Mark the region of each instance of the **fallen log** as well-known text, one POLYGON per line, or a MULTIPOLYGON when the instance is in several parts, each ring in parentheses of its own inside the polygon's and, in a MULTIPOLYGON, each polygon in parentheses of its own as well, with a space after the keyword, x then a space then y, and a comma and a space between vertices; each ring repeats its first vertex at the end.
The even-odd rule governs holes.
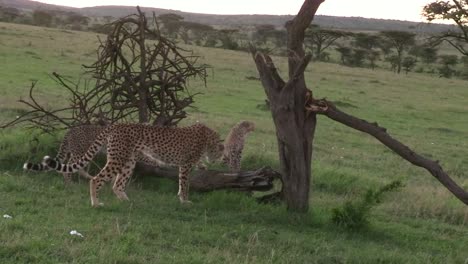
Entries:
MULTIPOLYGON (((213 170, 193 170, 189 178, 190 184, 190 189, 195 191, 204 192, 224 189, 228 190, 248 192, 253 191, 269 191, 274 187, 273 180, 282 178, 279 173, 267 166, 254 171, 229 172, 213 170)), ((146 174, 150 174, 170 179, 178 182, 178 172, 177 168, 155 167, 144 164, 138 164, 138 170, 146 174)))

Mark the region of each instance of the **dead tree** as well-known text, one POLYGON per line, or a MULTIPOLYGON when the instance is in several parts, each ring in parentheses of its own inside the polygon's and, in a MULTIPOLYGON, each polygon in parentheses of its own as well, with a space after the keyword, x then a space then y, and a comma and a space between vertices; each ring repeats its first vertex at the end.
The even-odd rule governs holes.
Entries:
POLYGON ((305 0, 300 10, 294 19, 286 23, 286 27, 288 34, 287 46, 288 50, 288 81, 284 81, 279 74, 270 56, 257 51, 251 46, 251 52, 258 71, 267 97, 270 103, 270 109, 276 129, 280 166, 284 187, 281 195, 285 201, 289 210, 304 212, 308 210, 311 173, 312 144, 316 125, 316 114, 324 114, 334 120, 374 136, 399 155, 416 165, 426 168, 447 188, 459 199, 468 205, 468 194, 447 175, 437 163, 426 159, 412 151, 407 147, 389 136, 383 129, 344 113, 340 111, 326 100, 315 100, 312 91, 305 86, 304 72, 312 56, 306 55, 303 48, 304 36, 305 29, 309 26, 318 8, 324 0, 305 0))
POLYGON ((96 115, 110 123, 121 121, 146 123, 151 122, 157 125, 168 126, 175 125, 186 116, 186 109, 193 103, 195 94, 189 92, 187 85, 189 79, 198 77, 205 82, 207 65, 197 63, 198 57, 191 52, 182 49, 160 34, 154 15, 151 26, 144 14, 138 9, 138 14, 125 17, 108 25, 112 30, 105 41, 101 41, 97 51, 97 61, 89 66, 84 66, 91 79, 75 83, 54 72, 52 77, 60 87, 64 88, 68 94, 68 104, 62 108, 53 109, 39 102, 35 97, 33 92, 37 83, 32 84, 29 95, 29 100, 20 99, 19 102, 25 104, 28 111, 9 123, 0 126, 2 128, 24 123, 47 132, 79 125, 92 123, 96 115))
MULTIPOLYGON (((274 186, 274 180, 280 178, 280 174, 269 167, 264 167, 254 171, 229 172, 214 170, 196 170, 192 172, 189 179, 190 185, 190 189, 195 191, 204 192, 223 189, 227 190, 248 192, 255 191, 270 191, 274 186)), ((178 169, 174 168, 168 168, 154 167, 143 164, 137 164, 141 172, 153 174, 176 181, 179 179, 178 173, 178 169)))
POLYGON ((186 86, 187 80, 193 77, 199 77, 206 82, 206 71, 207 65, 197 65, 197 56, 176 46, 173 42, 161 35, 154 14, 151 26, 143 12, 137 7, 138 14, 125 17, 114 22, 109 25, 112 30, 105 41, 101 41, 98 50, 98 60, 93 64, 85 67, 97 82, 95 90, 102 97, 110 98, 110 108, 118 115, 127 115, 136 114, 138 122, 143 123, 151 122, 157 125, 174 125, 187 116, 185 109, 193 103, 193 94, 190 94, 186 86))
POLYGON ((291 21, 287 22, 286 26, 288 39, 287 44, 288 53, 289 79, 286 83, 280 76, 270 56, 261 53, 252 48, 252 54, 255 62, 266 94, 270 103, 270 109, 276 129, 281 172, 284 185, 283 196, 289 210, 298 211, 307 211, 309 204, 309 195, 311 171, 312 145, 316 124, 316 118, 315 114, 308 115, 304 109, 306 98, 307 89, 304 78, 304 71, 311 58, 311 55, 305 55, 303 45, 305 29, 310 25, 316 11, 323 0, 305 1, 297 16, 291 21))

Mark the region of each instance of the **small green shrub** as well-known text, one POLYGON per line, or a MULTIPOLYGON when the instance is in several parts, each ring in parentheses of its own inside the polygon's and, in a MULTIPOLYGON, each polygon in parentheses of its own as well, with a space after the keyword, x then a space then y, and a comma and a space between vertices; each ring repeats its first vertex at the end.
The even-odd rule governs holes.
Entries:
POLYGON ((399 181, 394 181, 376 190, 369 189, 362 198, 361 200, 354 202, 347 201, 343 206, 338 208, 334 208, 332 212, 332 220, 336 225, 351 229, 357 229, 361 228, 365 226, 369 223, 369 214, 372 207, 380 203, 381 203, 382 196, 384 193, 394 191, 398 189, 404 185, 399 181))

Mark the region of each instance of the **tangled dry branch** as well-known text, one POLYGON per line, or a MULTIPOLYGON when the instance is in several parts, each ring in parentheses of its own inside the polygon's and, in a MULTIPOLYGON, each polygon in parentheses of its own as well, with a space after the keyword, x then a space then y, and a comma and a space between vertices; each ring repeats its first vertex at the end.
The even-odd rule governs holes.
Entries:
POLYGON ((0 126, 4 128, 23 123, 30 127, 39 128, 46 132, 70 127, 83 124, 96 123, 100 123, 129 122, 152 123, 156 125, 167 126, 175 125, 186 116, 186 108, 191 106, 197 93, 190 93, 187 86, 189 79, 199 78, 206 84, 206 70, 208 66, 203 64, 198 64, 198 57, 191 52, 178 47, 175 43, 161 35, 159 29, 155 15, 152 16, 152 24, 148 23, 144 13, 137 7, 138 13, 120 19, 107 25, 111 30, 105 41, 100 40, 96 62, 88 66, 84 65, 87 77, 92 76, 89 81, 75 83, 61 76, 57 73, 53 73, 52 77, 58 85, 66 89, 68 94, 68 103, 66 107, 54 110, 50 107, 46 107, 34 97, 35 82, 31 86, 28 100, 19 99, 21 103, 26 105, 27 111, 12 121, 0 126))
POLYGON ((175 125, 186 116, 185 108, 192 104, 194 94, 189 93, 186 83, 189 78, 199 77, 205 82, 207 65, 197 65, 198 57, 189 52, 178 47, 171 41, 160 34, 156 18, 153 13, 152 26, 150 26, 144 14, 138 9, 139 14, 122 18, 110 24, 114 30, 110 32, 105 41, 101 41, 98 50, 98 60, 93 64, 85 67, 97 81, 96 89, 105 95, 110 95, 110 106, 116 111, 123 114, 133 113, 138 108, 138 122, 151 122, 158 125, 175 125))
POLYGON ((27 128, 38 128, 46 133, 50 133, 56 130, 69 128, 77 125, 86 124, 107 122, 104 117, 106 113, 102 112, 106 103, 98 100, 96 93, 92 93, 88 88, 88 84, 81 85, 73 82, 54 72, 52 75, 53 80, 57 82, 61 87, 65 88, 70 95, 67 105, 60 108, 52 109, 49 104, 44 104, 35 97, 35 90, 37 82, 33 82, 30 87, 27 99, 21 98, 17 101, 25 106, 28 110, 24 112, 11 121, 0 126, 0 128, 5 128, 25 123, 27 128))

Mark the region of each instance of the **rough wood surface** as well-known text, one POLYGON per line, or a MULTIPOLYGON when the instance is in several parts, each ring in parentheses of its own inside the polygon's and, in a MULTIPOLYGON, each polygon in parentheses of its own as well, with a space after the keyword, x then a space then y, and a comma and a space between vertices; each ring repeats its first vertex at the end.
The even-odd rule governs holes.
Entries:
MULTIPOLYGON (((273 187, 273 181, 278 178, 280 178, 280 174, 269 167, 264 167, 254 171, 242 171, 237 173, 213 170, 194 170, 191 174, 189 179, 190 183, 190 189, 196 191, 204 192, 223 189, 239 191, 270 191, 273 187)), ((178 182, 178 170, 175 168, 168 168, 154 167, 142 164, 138 164, 138 169, 147 174, 151 174, 173 180, 178 182)))
POLYGON ((286 202, 288 210, 303 212, 308 211, 311 173, 312 147, 316 124, 316 114, 312 113, 307 116, 304 107, 308 93, 312 95, 311 91, 307 88, 305 83, 304 72, 311 59, 311 55, 305 55, 303 45, 305 29, 309 26, 318 8, 324 0, 306 0, 295 18, 285 24, 288 35, 287 43, 288 57, 288 80, 284 81, 279 74, 271 57, 262 53, 251 47, 252 56, 258 70, 259 76, 270 104, 270 109, 276 130, 280 167, 284 185, 282 196, 286 202))

